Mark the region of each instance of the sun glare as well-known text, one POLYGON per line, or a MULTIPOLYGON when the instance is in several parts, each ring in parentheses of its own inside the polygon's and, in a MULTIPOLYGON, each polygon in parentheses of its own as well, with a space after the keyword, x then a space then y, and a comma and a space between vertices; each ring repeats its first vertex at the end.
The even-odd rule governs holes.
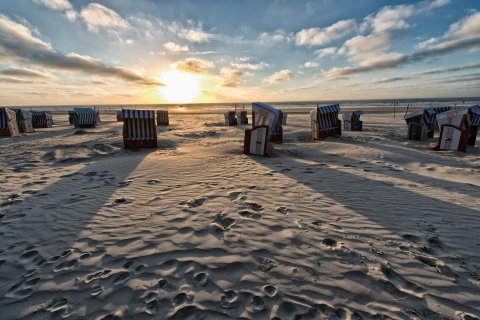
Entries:
POLYGON ((170 103, 192 103, 197 98, 201 91, 200 81, 200 77, 198 76, 186 73, 180 72, 176 70, 174 70, 167 72, 163 73, 158 80, 166 85, 158 88, 159 93, 170 103))

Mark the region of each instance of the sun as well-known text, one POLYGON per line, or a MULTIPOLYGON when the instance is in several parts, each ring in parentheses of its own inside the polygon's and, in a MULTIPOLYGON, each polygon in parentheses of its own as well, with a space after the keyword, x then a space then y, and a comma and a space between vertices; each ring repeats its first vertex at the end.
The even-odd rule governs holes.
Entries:
POLYGON ((165 72, 157 79, 166 85, 158 88, 159 93, 170 103, 192 103, 197 98, 201 91, 200 78, 199 76, 187 73, 181 72, 177 70, 173 70, 171 71, 165 72))

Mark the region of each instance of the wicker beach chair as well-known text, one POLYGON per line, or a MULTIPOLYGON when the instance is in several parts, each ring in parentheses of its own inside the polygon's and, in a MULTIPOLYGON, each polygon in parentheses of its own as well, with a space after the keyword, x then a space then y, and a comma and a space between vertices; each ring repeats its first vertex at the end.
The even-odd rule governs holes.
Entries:
POLYGON ((169 124, 169 120, 168 111, 166 110, 157 110, 157 126, 161 126, 160 125, 164 126, 168 126, 169 124))
POLYGON ((469 108, 469 112, 471 120, 471 123, 469 127, 470 133, 468 143, 468 145, 474 147, 475 145, 479 125, 480 125, 480 105, 476 105, 469 108))
POLYGON ((32 121, 32 114, 30 111, 23 109, 18 108, 14 109, 10 109, 16 113, 17 125, 20 133, 33 133, 34 131, 32 121))
POLYGON ((363 121, 360 120, 360 116, 364 113, 363 112, 362 110, 358 110, 353 112, 342 115, 343 123, 344 121, 344 131, 362 131, 363 127, 363 121))
POLYGON ((125 149, 153 148, 157 148, 157 136, 155 120, 155 111, 151 110, 132 110, 124 109, 122 112, 124 121, 123 128, 123 140, 125 149))
POLYGON ((260 155, 264 156, 271 157, 273 153, 273 147, 271 143, 268 138, 268 134, 269 126, 257 126, 256 128, 250 129, 245 130, 244 149, 243 153, 245 154, 260 155))
POLYGON ((31 111, 32 117, 32 122, 33 128, 52 128, 53 124, 53 117, 51 112, 47 111, 31 111))
POLYGON ((7 108, 0 108, 0 136, 7 136, 11 137, 20 135, 20 133, 17 122, 16 116, 16 112, 7 108))
POLYGON ((237 123, 237 124, 241 125, 245 124, 248 124, 248 120, 247 111, 239 111, 236 113, 237 123))
POLYGON ((76 129, 77 128, 91 128, 96 127, 97 123, 99 117, 97 112, 93 109, 89 108, 74 108, 71 116, 73 117, 73 123, 76 129))
POLYGON ((310 111, 311 125, 311 134, 313 139, 319 140, 327 137, 334 136, 341 136, 341 120, 337 118, 340 110, 339 104, 333 104, 335 105, 322 106, 318 106, 314 109, 310 111))
POLYGON ((259 126, 268 126, 268 138, 270 142, 282 142, 283 138, 282 117, 282 112, 267 104, 259 102, 252 103, 252 129, 253 129, 259 126))
POLYGON ((226 126, 230 126, 237 125, 238 123, 236 117, 235 111, 229 111, 225 113, 224 112, 225 124, 226 126))
POLYGON ((447 111, 439 114, 437 116, 438 123, 440 127, 440 134, 438 144, 432 150, 453 150, 465 152, 469 141, 470 133, 469 127, 471 123, 471 119, 469 111, 470 108, 464 108, 447 111))

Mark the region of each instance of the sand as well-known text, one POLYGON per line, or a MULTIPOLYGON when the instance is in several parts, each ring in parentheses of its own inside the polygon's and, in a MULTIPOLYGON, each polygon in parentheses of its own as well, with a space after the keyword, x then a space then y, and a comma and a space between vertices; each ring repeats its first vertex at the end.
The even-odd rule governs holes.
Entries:
POLYGON ((67 115, 54 115, 55 127, 14 138, 0 138, 0 319, 477 319, 480 314, 480 147, 468 148, 467 153, 431 150, 438 137, 421 142, 406 140, 406 125, 401 114, 368 112, 362 116, 364 132, 343 132, 341 137, 315 141, 310 138, 310 121, 307 113, 289 113, 284 131, 284 143, 274 145, 274 156, 270 158, 242 154, 245 125, 225 127, 222 114, 171 114, 169 127, 158 127, 159 150, 123 150, 122 123, 115 121, 115 115, 103 114, 98 127, 81 131, 68 124, 67 115))

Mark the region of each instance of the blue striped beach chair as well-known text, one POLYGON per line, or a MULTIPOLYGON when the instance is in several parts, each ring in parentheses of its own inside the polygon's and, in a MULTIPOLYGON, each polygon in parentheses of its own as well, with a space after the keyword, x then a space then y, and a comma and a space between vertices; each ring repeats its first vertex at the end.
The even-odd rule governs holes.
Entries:
POLYGON ((363 127, 363 121, 360 120, 360 116, 364 113, 363 112, 362 110, 358 110, 353 112, 342 115, 343 123, 344 121, 344 131, 362 131, 363 127))
POLYGON ((157 126, 163 125, 168 126, 169 124, 168 110, 157 110, 157 126))
POLYGON ((74 108, 72 114, 74 127, 77 128, 91 128, 96 127, 98 118, 97 112, 94 109, 90 108, 74 108))
POLYGON ((151 110, 131 110, 126 109, 122 110, 123 120, 123 134, 124 148, 127 149, 152 148, 157 148, 157 136, 155 120, 155 111, 151 110))
POLYGON ((268 126, 268 138, 270 142, 282 142, 283 138, 282 117, 282 112, 267 104, 259 102, 252 103, 252 129, 253 129, 259 126, 268 126))
POLYGON ((32 113, 28 110, 18 108, 14 109, 10 109, 16 113, 17 125, 20 133, 33 133, 34 131, 32 121, 32 113))
POLYGON ((33 128, 51 128, 53 125, 53 120, 52 113, 48 111, 31 111, 32 117, 32 122, 33 128))
POLYGON ((468 144, 470 135, 470 131, 469 127, 471 123, 471 118, 469 110, 470 108, 453 109, 442 113, 437 114, 437 120, 440 127, 440 134, 438 144, 432 150, 452 150, 466 152, 466 148, 468 144))
POLYGON ((333 136, 341 136, 341 120, 338 119, 338 114, 340 110, 339 104, 332 104, 334 105, 322 106, 318 106, 314 109, 310 111, 311 125, 311 130, 312 138, 318 140, 328 137, 333 136))
POLYGON ((433 130, 429 130, 429 125, 431 117, 436 117, 435 113, 431 108, 422 110, 410 113, 404 116, 407 126, 407 140, 425 141, 428 136, 433 138, 433 130))
POLYGON ((19 132, 16 116, 16 112, 7 108, 0 108, 0 136, 7 136, 11 137, 20 135, 20 130, 19 132))

